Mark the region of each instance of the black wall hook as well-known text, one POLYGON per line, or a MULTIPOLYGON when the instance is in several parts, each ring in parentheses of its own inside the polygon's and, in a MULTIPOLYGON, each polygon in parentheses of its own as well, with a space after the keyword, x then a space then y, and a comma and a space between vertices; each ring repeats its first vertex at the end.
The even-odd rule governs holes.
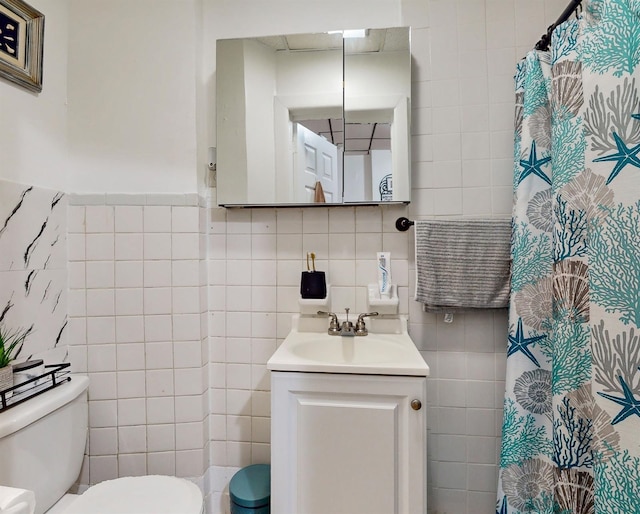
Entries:
POLYGON ((396 220, 396 224, 395 225, 397 230, 400 231, 407 231, 410 227, 414 225, 414 221, 412 221, 405 217, 401 217, 396 220))

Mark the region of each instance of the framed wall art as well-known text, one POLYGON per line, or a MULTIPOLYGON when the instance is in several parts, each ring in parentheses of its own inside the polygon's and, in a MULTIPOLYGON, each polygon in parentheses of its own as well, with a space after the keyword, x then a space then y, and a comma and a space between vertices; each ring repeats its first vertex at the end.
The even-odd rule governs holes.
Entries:
POLYGON ((0 0, 0 76, 31 91, 38 92, 42 91, 42 77, 44 30, 44 15, 21 0, 0 0))

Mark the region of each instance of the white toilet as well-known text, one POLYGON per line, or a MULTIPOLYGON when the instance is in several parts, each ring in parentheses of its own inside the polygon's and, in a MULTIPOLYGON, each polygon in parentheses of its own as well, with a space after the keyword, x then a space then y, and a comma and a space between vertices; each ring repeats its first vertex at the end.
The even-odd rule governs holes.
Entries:
POLYGON ((35 492, 36 506, 16 513, 24 514, 202 514, 204 507, 202 494, 195 484, 180 478, 164 476, 129 477, 106 481, 91 487, 81 495, 66 494, 78 478, 83 459, 88 428, 87 390, 90 379, 81 375, 70 375, 72 380, 0 413, 0 486, 23 489, 35 492))

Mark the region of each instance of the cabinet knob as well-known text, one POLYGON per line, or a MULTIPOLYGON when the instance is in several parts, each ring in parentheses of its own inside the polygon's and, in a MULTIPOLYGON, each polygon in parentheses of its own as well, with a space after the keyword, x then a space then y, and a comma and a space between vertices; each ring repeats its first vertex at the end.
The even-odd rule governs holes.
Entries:
POLYGON ((421 401, 417 399, 415 399, 411 401, 411 406, 413 410, 417 410, 416 411, 421 409, 422 405, 421 401))

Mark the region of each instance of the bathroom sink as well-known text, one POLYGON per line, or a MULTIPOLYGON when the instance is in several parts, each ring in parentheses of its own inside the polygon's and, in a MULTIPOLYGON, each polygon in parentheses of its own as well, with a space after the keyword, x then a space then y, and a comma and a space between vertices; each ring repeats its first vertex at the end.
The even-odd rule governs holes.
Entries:
POLYGON ((406 319, 384 320, 376 320, 369 326, 387 330, 387 333, 370 330, 367 336, 340 336, 328 335, 326 331, 327 320, 321 319, 318 324, 305 317, 294 316, 293 329, 267 363, 267 367, 272 371, 286 371, 373 374, 423 376, 429 375, 429 369, 406 330, 406 319))
POLYGON ((334 336, 318 337, 314 334, 298 334, 296 341, 292 342, 290 351, 301 358, 325 363, 368 364, 390 362, 397 359, 399 353, 405 351, 405 346, 391 339, 396 336, 386 336, 346 337, 334 336))

